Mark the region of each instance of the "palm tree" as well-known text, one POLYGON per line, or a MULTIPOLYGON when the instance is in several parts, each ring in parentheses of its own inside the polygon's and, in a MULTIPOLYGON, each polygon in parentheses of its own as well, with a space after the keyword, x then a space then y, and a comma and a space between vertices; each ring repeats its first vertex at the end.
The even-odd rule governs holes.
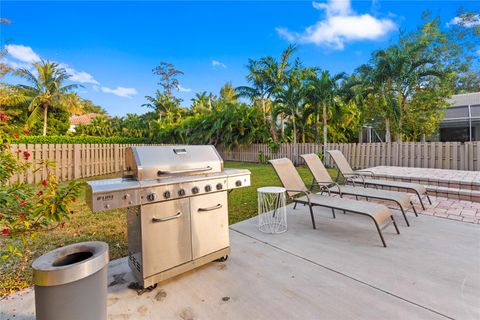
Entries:
POLYGON ((175 121, 180 116, 179 103, 180 103, 178 99, 172 96, 168 96, 157 89, 155 97, 147 96, 144 98, 149 102, 141 105, 143 107, 147 107, 152 109, 159 114, 159 121, 161 122, 163 116, 169 120, 175 121))
POLYGON ((327 124, 329 111, 334 109, 337 105, 335 100, 339 92, 339 80, 344 79, 346 74, 342 73, 339 73, 332 76, 328 71, 324 70, 319 73, 309 77, 306 86, 306 98, 314 109, 316 130, 315 140, 318 144, 319 140, 320 112, 321 109, 323 124, 323 138, 324 152, 323 157, 326 162, 327 140, 327 124))
POLYGON ((282 86, 285 82, 287 69, 290 65, 289 60, 291 56, 296 49, 295 45, 289 45, 282 53, 279 61, 270 56, 264 57, 259 60, 254 60, 250 59, 247 66, 249 73, 247 79, 251 86, 241 86, 236 88, 237 94, 240 97, 247 97, 253 102, 260 100, 265 121, 270 120, 270 130, 275 143, 277 140, 277 132, 273 123, 275 120, 272 116, 272 110, 267 110, 266 105, 277 88, 282 86))
POLYGON ((231 82, 227 82, 221 87, 220 92, 220 100, 225 103, 235 102, 237 99, 237 94, 234 88, 233 87, 231 82))
POLYGON ((22 77, 33 86, 23 85, 18 85, 20 95, 22 100, 28 103, 28 109, 31 113, 27 121, 27 127, 31 125, 42 118, 43 112, 43 137, 47 132, 47 118, 49 109, 57 108, 63 110, 73 113, 77 112, 82 106, 79 97, 72 91, 80 86, 75 84, 65 85, 63 84, 70 78, 65 69, 60 67, 57 63, 43 60, 33 65, 37 74, 25 68, 21 68, 16 71, 16 74, 22 77))
MULTIPOLYGON (((402 132, 403 128, 402 119, 407 110, 409 101, 413 94, 421 88, 432 78, 441 78, 445 76, 445 71, 435 69, 435 60, 428 51, 425 43, 421 42, 419 43, 415 42, 411 43, 407 42, 399 45, 393 45, 384 50, 379 50, 373 53, 372 67, 372 79, 375 86, 380 89, 381 96, 389 110, 388 113, 398 115, 398 121, 397 125, 398 129, 397 140, 402 142, 402 132)), ((386 121, 391 120, 387 116, 386 121)))
POLYGON ((277 113, 284 113, 288 115, 292 124, 293 130, 293 155, 294 163, 298 164, 298 155, 297 140, 298 136, 297 127, 297 120, 304 106, 304 90, 305 90, 303 82, 307 73, 311 70, 303 68, 298 59, 293 67, 285 73, 285 85, 281 86, 277 86, 274 92, 275 99, 275 103, 277 106, 277 113))

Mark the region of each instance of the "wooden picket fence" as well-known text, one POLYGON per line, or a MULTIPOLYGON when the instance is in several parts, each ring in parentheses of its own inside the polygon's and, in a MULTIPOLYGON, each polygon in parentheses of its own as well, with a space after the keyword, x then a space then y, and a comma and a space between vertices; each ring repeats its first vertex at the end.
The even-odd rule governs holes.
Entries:
MULTIPOLYGON (((480 171, 480 142, 469 142, 465 143, 455 142, 407 142, 403 143, 347 143, 339 144, 335 143, 326 145, 328 150, 341 150, 353 167, 359 169, 377 166, 393 166, 412 167, 480 171)), ((273 153, 266 144, 255 144, 239 147, 232 150, 219 148, 219 152, 224 160, 232 161, 251 162, 286 157, 302 165, 304 161, 298 156, 306 153, 313 153, 322 154, 323 148, 321 144, 307 143, 299 143, 296 148, 299 152, 295 153, 293 144, 281 144, 277 152, 273 153)), ((328 165, 333 167, 333 162, 327 157, 328 165)))
POLYGON ((20 160, 24 161, 24 151, 28 152, 30 155, 29 161, 36 165, 31 166, 26 173, 13 176, 10 182, 17 182, 38 183, 45 179, 47 172, 45 166, 38 166, 42 161, 49 160, 56 164, 52 171, 56 174, 58 181, 70 181, 68 180, 118 173, 124 170, 124 161, 125 149, 130 146, 138 145, 140 144, 27 144, 11 145, 11 150, 20 160))
MULTIPOLYGON (((337 149, 343 152, 352 166, 359 169, 377 166, 395 166, 480 171, 480 142, 469 142, 465 143, 455 142, 431 142, 427 143, 414 142, 410 143, 362 143, 330 144, 326 147, 331 150, 337 149)), ((124 154, 127 147, 141 144, 19 144, 11 146, 11 151, 23 160, 23 152, 27 151, 30 155, 29 161, 37 163, 44 160, 49 160, 55 163, 54 171, 60 181, 118 173, 124 170, 124 154)), ((296 146, 299 152, 295 153, 293 144, 281 144, 275 154, 264 144, 254 144, 233 149, 217 148, 224 161, 256 162, 285 157, 294 160, 299 164, 303 163, 299 155, 309 153, 322 154, 323 148, 321 144, 307 143, 301 143, 296 146)), ((12 177, 12 182, 21 181, 31 183, 38 183, 45 179, 47 173, 45 167, 32 166, 26 173, 12 177)), ((333 166, 331 159, 327 159, 329 166, 333 166)))

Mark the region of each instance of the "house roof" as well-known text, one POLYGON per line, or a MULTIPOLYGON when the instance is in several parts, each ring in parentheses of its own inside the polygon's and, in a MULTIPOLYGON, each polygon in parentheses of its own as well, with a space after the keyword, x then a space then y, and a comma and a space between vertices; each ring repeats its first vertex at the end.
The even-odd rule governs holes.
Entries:
POLYGON ((88 113, 90 114, 86 114, 77 116, 71 116, 70 119, 70 124, 73 125, 86 124, 90 124, 95 117, 99 116, 99 114, 97 113, 88 113))
POLYGON ((474 93, 470 93, 454 95, 447 101, 453 105, 450 107, 461 106, 476 105, 480 105, 480 92, 476 92, 474 93))

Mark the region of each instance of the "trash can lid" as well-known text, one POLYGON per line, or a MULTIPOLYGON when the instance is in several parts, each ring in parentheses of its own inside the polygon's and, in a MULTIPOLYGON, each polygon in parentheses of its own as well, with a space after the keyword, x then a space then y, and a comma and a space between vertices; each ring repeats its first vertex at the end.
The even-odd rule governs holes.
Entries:
POLYGON ((34 285, 43 286, 53 286, 65 284, 85 278, 97 272, 107 265, 109 261, 108 250, 108 244, 104 242, 94 241, 90 242, 82 242, 55 249, 37 258, 32 264, 34 285))

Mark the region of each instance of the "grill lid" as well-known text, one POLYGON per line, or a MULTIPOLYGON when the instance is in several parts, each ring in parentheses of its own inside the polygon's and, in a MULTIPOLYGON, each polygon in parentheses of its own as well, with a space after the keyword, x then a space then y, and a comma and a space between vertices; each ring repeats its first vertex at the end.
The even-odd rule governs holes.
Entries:
POLYGON ((193 145, 179 146, 175 146, 141 146, 126 148, 125 161, 127 170, 127 174, 138 180, 161 179, 182 175, 190 175, 214 173, 223 171, 223 161, 213 145, 193 145))

